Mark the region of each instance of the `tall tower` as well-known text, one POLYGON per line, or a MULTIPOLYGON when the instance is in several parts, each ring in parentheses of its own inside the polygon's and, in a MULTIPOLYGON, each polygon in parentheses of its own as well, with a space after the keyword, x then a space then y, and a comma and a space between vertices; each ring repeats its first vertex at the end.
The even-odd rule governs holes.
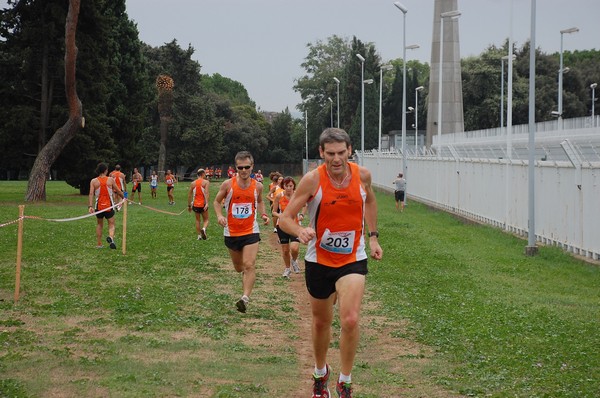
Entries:
MULTIPOLYGON (((443 51, 441 63, 442 71, 442 114, 441 133, 444 134, 464 131, 463 102, 460 58, 458 20, 457 18, 445 17, 443 25, 443 51)), ((426 146, 431 148, 433 136, 438 134, 438 119, 439 97, 440 40, 441 14, 452 11, 458 10, 458 0, 435 0, 434 9, 430 78, 429 83, 426 146)))

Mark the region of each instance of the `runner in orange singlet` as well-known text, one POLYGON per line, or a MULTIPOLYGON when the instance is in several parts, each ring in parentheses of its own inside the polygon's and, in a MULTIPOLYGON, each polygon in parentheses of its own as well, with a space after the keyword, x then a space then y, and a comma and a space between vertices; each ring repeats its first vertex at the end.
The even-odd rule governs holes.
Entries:
POLYGON ((194 211, 195 215, 195 225, 198 236, 198 240, 207 240, 206 228, 208 227, 209 217, 208 209, 209 203, 209 181, 205 179, 206 173, 204 169, 198 169, 197 174, 198 178, 191 183, 188 195, 188 211, 190 212, 194 211), (201 215, 203 220, 203 225, 201 228, 200 219, 201 215))
POLYGON ((251 293, 256 279, 255 264, 260 238, 259 228, 257 220, 259 213, 266 225, 270 221, 265 211, 265 207, 262 197, 263 185, 250 178, 254 162, 252 155, 246 151, 236 153, 235 160, 237 171, 236 176, 223 182, 214 200, 213 205, 219 224, 224 227, 224 242, 229 251, 235 270, 242 275, 243 296, 236 302, 236 307, 242 314, 246 312, 251 293), (221 214, 224 206, 226 215, 221 214))
MULTIPOLYGON (((269 186, 269 192, 267 198, 270 202, 271 211, 277 213, 278 209, 274 207, 274 199, 276 195, 280 194, 284 190, 282 186, 283 176, 278 172, 274 172, 276 173, 272 173, 271 178, 272 182, 269 186)), ((273 218, 273 225, 274 229, 273 232, 277 234, 276 220, 277 219, 273 218)))
MULTIPOLYGON (((298 238, 287 233, 280 228, 278 219, 281 215, 289 203, 295 191, 296 185, 295 180, 291 177, 285 177, 282 182, 283 190, 274 197, 273 208, 279 210, 273 210, 272 215, 277 221, 277 232, 282 251, 282 255, 285 268, 282 276, 289 279, 293 268, 294 273, 300 273, 300 269, 297 261, 299 252, 299 242, 298 238)), ((298 222, 301 222, 304 216, 302 212, 293 218, 298 222)))
POLYGON ((97 248, 102 248, 102 241, 103 221, 105 217, 108 221, 108 226, 109 234, 106 239, 109 244, 111 249, 116 249, 116 245, 114 240, 115 226, 115 211, 111 208, 114 204, 113 199, 113 191, 123 199, 124 193, 118 187, 114 179, 107 176, 108 168, 105 163, 100 163, 97 167, 96 172, 98 176, 90 181, 89 204, 88 209, 89 213, 93 213, 107 209, 110 209, 96 215, 97 219, 96 233, 97 241, 97 248))
POLYGON ((169 205, 174 205, 175 201, 174 200, 173 192, 174 188, 174 185, 177 181, 176 177, 172 174, 171 170, 167 170, 166 174, 165 175, 165 182, 167 186, 167 192, 169 201, 169 205))
POLYGON ((125 174, 121 172, 121 167, 119 164, 115 165, 115 170, 114 170, 108 175, 111 177, 115 180, 116 185, 121 191, 126 192, 127 192, 126 181, 126 176, 125 174))
POLYGON ((348 133, 338 128, 328 128, 321 135, 319 141, 319 151, 324 164, 303 176, 294 195, 279 220, 280 228, 292 235, 297 236, 301 243, 308 244, 305 260, 305 275, 312 311, 312 334, 315 363, 313 378, 313 397, 330 397, 328 386, 331 370, 327 362, 327 353, 330 343, 334 304, 337 299, 341 330, 339 347, 340 351, 340 375, 335 389, 340 397, 352 397, 351 374, 359 340, 359 325, 361 304, 364 293, 367 270, 367 260, 365 236, 365 221, 369 232, 370 257, 381 260, 383 252, 378 242, 377 221, 377 205, 371 185, 371 175, 368 169, 348 162, 352 149, 348 133), (306 202, 310 221, 309 227, 301 227, 293 218, 306 202))
POLYGON ((133 174, 132 177, 132 192, 130 200, 133 200, 136 192, 138 193, 138 203, 140 204, 142 203, 141 192, 141 184, 143 180, 143 176, 139 172, 137 168, 134 168, 133 174))

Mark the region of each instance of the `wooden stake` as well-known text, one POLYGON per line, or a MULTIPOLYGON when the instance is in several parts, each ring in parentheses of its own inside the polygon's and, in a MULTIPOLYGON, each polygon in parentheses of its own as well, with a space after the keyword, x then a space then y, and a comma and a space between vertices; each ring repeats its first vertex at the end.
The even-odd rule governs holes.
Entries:
POLYGON ((18 229, 17 252, 16 266, 15 287, 14 299, 15 305, 19 299, 20 285, 21 264, 22 254, 23 227, 24 205, 19 205, 19 216, 18 229))
POLYGON ((126 253, 126 244, 127 224, 127 217, 128 201, 126 196, 125 200, 126 199, 123 206, 123 222, 122 243, 122 254, 125 255, 126 253))

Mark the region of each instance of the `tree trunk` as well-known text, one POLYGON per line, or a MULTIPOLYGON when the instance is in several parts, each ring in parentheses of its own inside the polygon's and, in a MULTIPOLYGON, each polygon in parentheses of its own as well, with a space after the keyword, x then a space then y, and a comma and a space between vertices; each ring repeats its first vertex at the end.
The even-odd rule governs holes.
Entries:
POLYGON ((69 0, 69 7, 65 28, 65 86, 66 96, 69 108, 69 118, 63 126, 56 131, 56 132, 38 154, 30 173, 27 191, 25 198, 26 201, 31 201, 46 200, 45 184, 51 166, 61 153, 64 148, 75 135, 82 123, 82 105, 76 91, 76 68, 77 48, 75 39, 80 5, 80 0, 69 0))
POLYGON ((171 118, 165 117, 161 117, 160 120, 160 136, 161 134, 160 143, 158 161, 158 173, 161 178, 165 176, 166 152, 166 148, 168 137, 168 123, 171 118))

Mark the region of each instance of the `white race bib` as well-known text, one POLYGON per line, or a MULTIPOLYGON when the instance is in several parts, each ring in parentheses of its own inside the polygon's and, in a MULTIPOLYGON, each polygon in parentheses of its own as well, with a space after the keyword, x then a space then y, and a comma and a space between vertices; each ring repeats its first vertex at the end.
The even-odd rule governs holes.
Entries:
POLYGON ((234 218, 243 219, 249 218, 253 213, 252 208, 252 203, 234 203, 232 206, 232 215, 234 218))
POLYGON ((325 229, 320 242, 320 247, 325 250, 330 252, 342 254, 350 254, 353 252, 353 248, 355 236, 355 231, 344 231, 332 232, 328 229, 325 229))

